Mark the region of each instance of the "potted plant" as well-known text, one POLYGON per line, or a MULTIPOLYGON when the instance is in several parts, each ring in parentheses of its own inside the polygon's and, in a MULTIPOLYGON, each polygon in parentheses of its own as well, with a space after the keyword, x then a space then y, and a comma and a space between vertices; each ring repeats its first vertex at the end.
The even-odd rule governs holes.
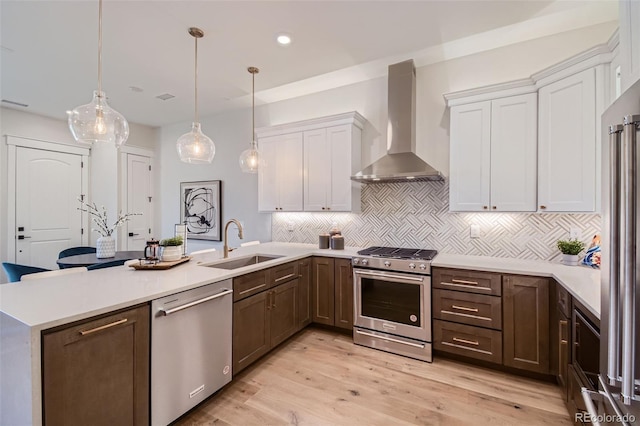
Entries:
POLYGON ((161 261, 174 261, 182 259, 183 250, 182 243, 183 245, 183 240, 182 236, 176 236, 176 237, 164 239, 160 241, 160 255, 161 261))
POLYGON ((579 258, 578 255, 585 247, 585 245, 583 242, 576 239, 571 239, 567 240, 560 240, 556 243, 558 248, 562 254, 562 262, 566 265, 574 266, 578 265, 579 258))
POLYGON ((96 241, 96 258, 109 258, 114 257, 116 252, 115 241, 112 235, 116 228, 123 225, 126 222, 130 220, 131 216, 142 215, 142 213, 128 213, 124 214, 120 211, 116 221, 110 226, 108 225, 107 212, 103 205, 100 211, 95 203, 86 203, 81 199, 77 199, 82 205, 76 209, 88 213, 91 217, 92 223, 97 226, 91 230, 97 232, 100 236, 96 241))

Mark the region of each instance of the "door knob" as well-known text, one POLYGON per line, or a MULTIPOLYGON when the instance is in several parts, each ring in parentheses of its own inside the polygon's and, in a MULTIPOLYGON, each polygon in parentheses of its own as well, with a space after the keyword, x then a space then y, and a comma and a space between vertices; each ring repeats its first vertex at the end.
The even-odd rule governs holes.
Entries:
POLYGON ((18 238, 20 240, 31 238, 30 236, 19 235, 18 238))
POLYGON ((137 236, 140 234, 136 233, 130 232, 128 234, 129 237, 137 236))

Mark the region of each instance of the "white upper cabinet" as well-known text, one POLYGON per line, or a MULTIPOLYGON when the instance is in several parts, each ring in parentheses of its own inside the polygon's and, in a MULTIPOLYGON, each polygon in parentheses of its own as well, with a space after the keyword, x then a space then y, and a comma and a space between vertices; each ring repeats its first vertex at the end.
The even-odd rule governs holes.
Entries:
POLYGON ((272 136, 259 139, 260 163, 258 173, 259 195, 258 206, 260 211, 287 211, 294 212, 303 210, 302 161, 303 146, 301 132, 276 136, 272 136))
POLYGON ((491 101, 485 101, 451 108, 450 131, 450 211, 480 211, 487 210, 490 203, 490 196, 491 114, 491 101))
POLYGON ((361 147, 361 132, 365 119, 356 112, 332 116, 266 128, 257 129, 259 147, 262 158, 267 163, 259 168, 259 210, 264 211, 309 211, 313 212, 334 211, 352 212, 360 210, 360 184, 349 179, 360 169, 361 147))
POLYGON ((590 212, 596 209, 597 174, 596 165, 596 119, 596 70, 591 68, 544 86, 539 91, 539 132, 538 151, 539 161, 538 180, 539 184, 538 199, 540 211, 567 212, 590 212))
POLYGON ((352 125, 343 125, 308 131, 304 132, 304 211, 360 211, 360 184, 351 180, 350 176, 357 172, 359 168, 360 136, 360 129, 352 125), (359 160, 354 162, 354 156, 359 160))
POLYGON ((455 106, 451 107, 451 119, 450 142, 451 147, 450 170, 450 211, 499 211, 503 212, 526 211, 536 211, 536 129, 537 105, 535 92, 523 95, 514 96, 455 106))
POLYGON ((619 35, 620 39, 621 83, 623 91, 640 79, 640 2, 636 0, 620 0, 619 5, 619 15, 620 28, 619 35))

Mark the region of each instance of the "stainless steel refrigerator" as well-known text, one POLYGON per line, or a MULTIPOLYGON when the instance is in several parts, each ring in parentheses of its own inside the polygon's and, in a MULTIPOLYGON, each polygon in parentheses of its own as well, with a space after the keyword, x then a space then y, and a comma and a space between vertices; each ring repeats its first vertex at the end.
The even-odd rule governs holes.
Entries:
POLYGON ((603 203, 600 354, 599 392, 582 391, 585 401, 596 424, 640 424, 640 346, 638 336, 640 316, 640 288, 638 284, 640 276, 640 228, 637 223, 640 212, 640 154, 638 132, 640 128, 640 80, 622 94, 602 115, 602 175, 603 203))

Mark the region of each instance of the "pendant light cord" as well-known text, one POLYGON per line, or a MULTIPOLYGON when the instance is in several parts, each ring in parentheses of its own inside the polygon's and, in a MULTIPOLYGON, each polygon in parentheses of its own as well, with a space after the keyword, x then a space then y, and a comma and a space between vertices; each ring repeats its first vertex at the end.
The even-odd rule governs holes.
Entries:
POLYGON ((254 143, 256 138, 255 137, 255 73, 256 72, 252 73, 252 146, 254 143))
POLYGON ((198 37, 194 37, 195 39, 195 122, 198 122, 198 37))
POLYGON ((102 96, 102 85, 101 87, 102 79, 102 21, 102 0, 99 0, 99 21, 98 30, 99 34, 98 35, 98 92, 99 96, 102 96))

